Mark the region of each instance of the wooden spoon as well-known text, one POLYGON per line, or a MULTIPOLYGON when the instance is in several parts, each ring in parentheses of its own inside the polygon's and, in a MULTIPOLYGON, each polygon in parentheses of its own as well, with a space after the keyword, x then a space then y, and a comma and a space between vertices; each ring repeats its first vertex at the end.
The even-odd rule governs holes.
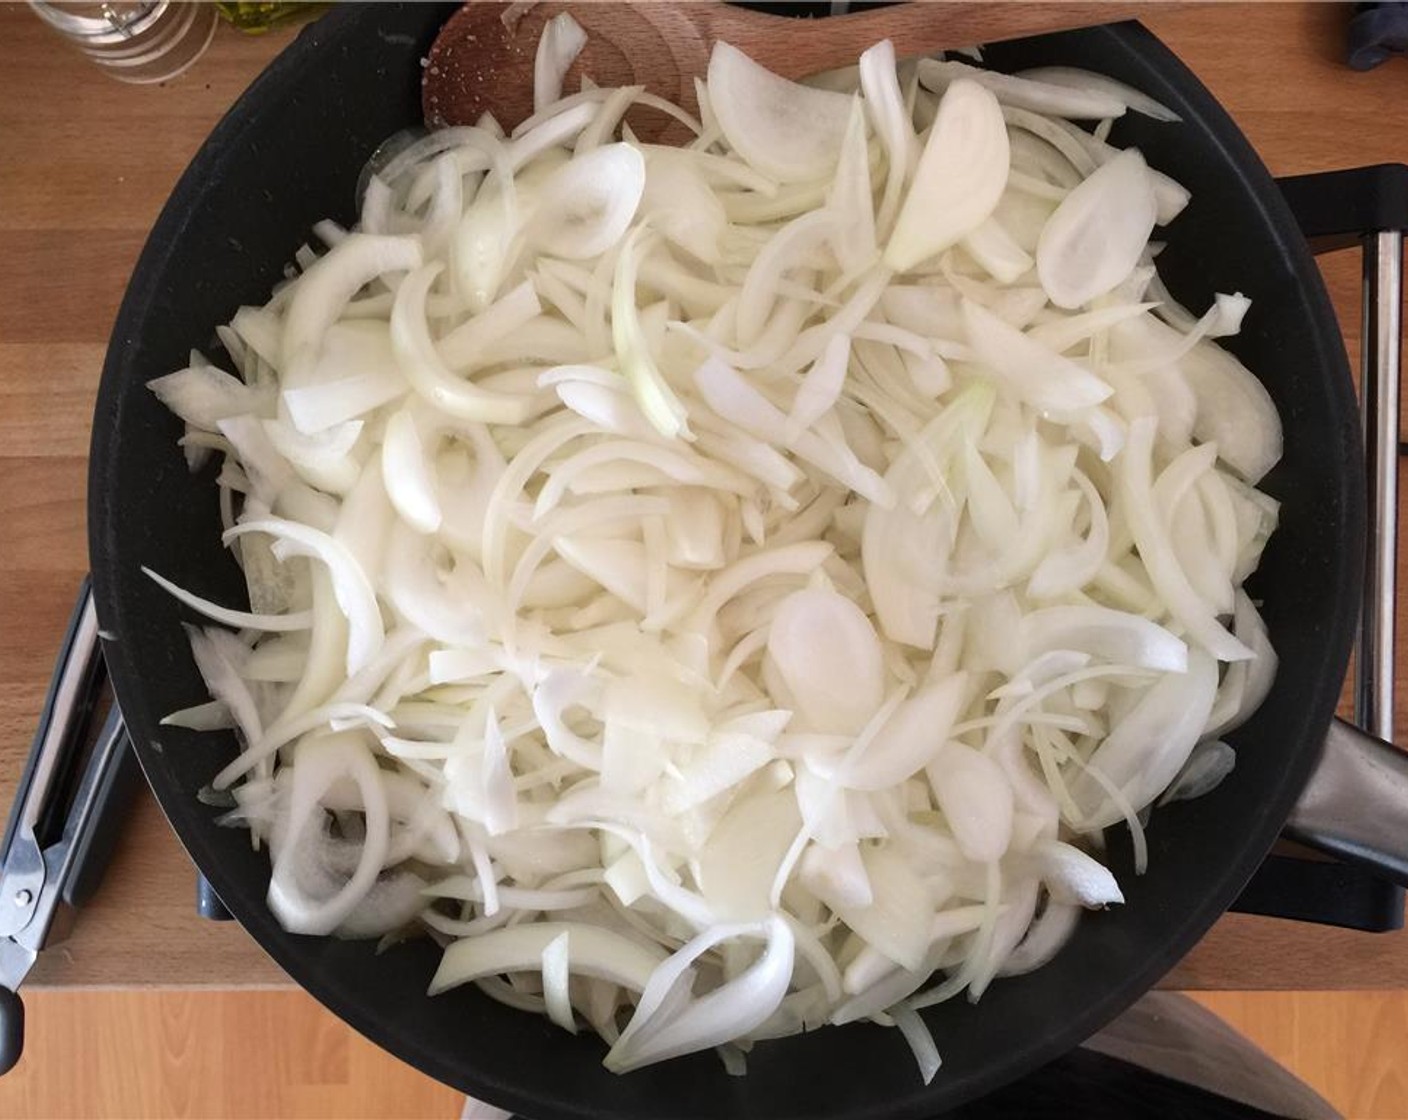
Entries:
POLYGON ((488 110, 507 129, 532 115, 534 59, 543 25, 555 15, 568 10, 587 33, 587 44, 570 71, 564 89, 573 91, 584 73, 601 86, 638 85, 691 111, 697 109, 693 78, 705 75, 713 42, 725 40, 777 74, 794 79, 854 63, 863 50, 884 38, 892 39, 898 58, 930 54, 942 49, 1015 38, 1129 18, 1144 5, 1118 2, 1034 3, 915 2, 816 20, 772 15, 715 2, 568 3, 555 0, 526 5, 471 1, 444 24, 429 53, 423 78, 422 103, 427 126, 473 124, 488 110))

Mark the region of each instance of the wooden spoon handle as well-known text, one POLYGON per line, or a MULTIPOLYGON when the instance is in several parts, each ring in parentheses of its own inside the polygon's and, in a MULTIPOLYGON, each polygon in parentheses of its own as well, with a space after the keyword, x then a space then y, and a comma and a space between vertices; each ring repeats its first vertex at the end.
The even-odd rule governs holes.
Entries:
POLYGON ((946 0, 914 0, 908 3, 816 20, 772 15, 717 3, 678 5, 708 44, 720 39, 729 42, 784 77, 799 78, 855 60, 861 52, 881 39, 890 38, 898 58, 929 54, 942 49, 999 41, 1134 18, 1149 4, 1112 2, 950 2, 946 0))
MULTIPOLYGON (((1070 3, 965 2, 913 0, 881 9, 816 20, 770 15, 717 2, 669 3, 654 0, 632 3, 595 3, 548 0, 523 10, 503 3, 471 2, 449 19, 430 50, 422 95, 426 118, 432 126, 474 123, 486 109, 510 128, 532 114, 533 70, 537 40, 547 20, 567 10, 587 32, 587 47, 568 75, 572 89, 582 73, 607 86, 637 84, 692 111, 696 108, 694 78, 705 75, 714 42, 727 41, 773 72, 794 79, 855 63, 861 52, 883 38, 890 38, 900 59, 939 50, 1124 19, 1141 11, 1141 5, 1126 2, 1070 3)), ((668 142, 684 138, 665 130, 651 132, 646 138, 668 142)))

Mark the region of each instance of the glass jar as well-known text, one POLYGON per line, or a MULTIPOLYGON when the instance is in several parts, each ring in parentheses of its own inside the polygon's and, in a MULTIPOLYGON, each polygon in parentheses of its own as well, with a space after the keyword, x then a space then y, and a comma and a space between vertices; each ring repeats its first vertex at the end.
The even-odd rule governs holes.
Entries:
POLYGON ((188 69, 203 53, 214 34, 217 12, 213 4, 182 0, 110 0, 96 3, 89 0, 29 0, 31 9, 112 78, 130 83, 154 83, 172 78, 188 69))

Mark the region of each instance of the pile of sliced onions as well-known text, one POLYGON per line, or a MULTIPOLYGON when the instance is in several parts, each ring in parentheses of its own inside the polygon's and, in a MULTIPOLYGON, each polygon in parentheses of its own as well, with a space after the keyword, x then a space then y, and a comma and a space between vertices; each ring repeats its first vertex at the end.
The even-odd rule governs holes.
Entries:
POLYGON ((1221 295, 1200 319, 1169 301, 1155 273, 1152 232, 1186 204, 1187 192, 1105 137, 1125 110, 1172 117, 1146 96, 1101 77, 1058 68, 1014 78, 943 60, 898 67, 887 42, 821 88, 778 79, 726 44, 715 48, 698 121, 634 88, 560 91, 582 35, 559 16, 539 52, 535 116, 507 135, 493 119, 415 139, 370 179, 359 229, 324 222, 268 305, 242 308, 219 335, 234 374, 201 357, 150 386, 187 425, 182 445, 193 469, 217 454, 225 542, 247 574, 250 610, 230 610, 152 576, 218 625, 190 635, 211 700, 169 718, 177 727, 236 730, 242 750, 204 792, 272 853, 269 906, 298 933, 391 938, 420 929, 446 945, 432 992, 472 982, 490 997, 602 1035, 616 1072, 715 1047, 733 1072, 756 1041, 859 1018, 899 1027, 930 1079, 939 1056, 918 1011, 1050 960, 1086 909, 1122 901, 1117 880, 1095 856, 1104 827, 1127 825, 1143 865, 1142 823, 1152 802, 1206 793, 1235 761, 1223 737, 1261 703, 1276 663, 1255 605, 1241 589, 1276 522, 1277 504, 1254 488, 1280 454, 1279 420, 1261 383, 1212 339, 1237 331, 1248 301, 1221 295), (696 134, 678 149, 638 142, 624 115, 665 110, 696 134))

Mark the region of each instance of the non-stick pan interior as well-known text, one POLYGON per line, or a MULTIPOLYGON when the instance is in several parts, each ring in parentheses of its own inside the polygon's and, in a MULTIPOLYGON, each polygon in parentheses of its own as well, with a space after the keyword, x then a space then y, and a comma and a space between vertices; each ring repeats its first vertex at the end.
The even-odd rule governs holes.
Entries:
POLYGON ((708 1054, 619 1078, 600 1069, 601 1046, 463 989, 432 1000, 422 994, 439 953, 423 940, 376 955, 371 944, 290 936, 276 925, 263 905, 269 865, 240 831, 219 828, 196 794, 234 750, 230 739, 158 728, 162 714, 203 698, 173 602, 138 573, 142 563, 217 599, 240 601, 242 582, 222 548, 211 474, 190 475, 176 446, 180 426, 141 386, 184 363, 190 347, 211 348, 212 330, 242 303, 261 303, 317 218, 353 219, 357 171, 382 138, 419 120, 419 62, 448 7, 352 4, 310 27, 230 112, 180 183, 141 257, 114 331, 95 420, 90 484, 92 561, 102 626, 117 635, 107 652, 119 698, 151 784, 178 833, 227 905, 292 977, 368 1036, 438 1078, 532 1117, 864 1117, 933 1115, 1051 1058, 1112 1018, 1181 956, 1233 898, 1269 846, 1313 761, 1348 658, 1363 519, 1351 390, 1337 329, 1313 264, 1264 168, 1205 90, 1148 34, 1134 24, 1069 33, 991 48, 988 60, 1003 68, 1060 63, 1104 71, 1153 94, 1183 114, 1183 124, 1122 120, 1113 135, 1192 188, 1194 202, 1170 229, 1161 264, 1175 294, 1199 311, 1217 290, 1242 290, 1256 302, 1233 349, 1264 378, 1280 406, 1287 430, 1286 458, 1265 485, 1284 502, 1282 525, 1254 582, 1282 663, 1276 685, 1260 716, 1236 735, 1238 769, 1212 796, 1158 812, 1150 829, 1151 867, 1142 879, 1130 872, 1127 842, 1112 836, 1113 858, 1129 901, 1118 911, 1088 917, 1056 962, 1031 976, 997 983, 976 1008, 963 1002, 937 1007, 928 1017, 944 1057, 944 1069, 926 1090, 899 1036, 869 1025, 827 1030, 757 1048, 745 1079, 733 1078, 708 1054))

